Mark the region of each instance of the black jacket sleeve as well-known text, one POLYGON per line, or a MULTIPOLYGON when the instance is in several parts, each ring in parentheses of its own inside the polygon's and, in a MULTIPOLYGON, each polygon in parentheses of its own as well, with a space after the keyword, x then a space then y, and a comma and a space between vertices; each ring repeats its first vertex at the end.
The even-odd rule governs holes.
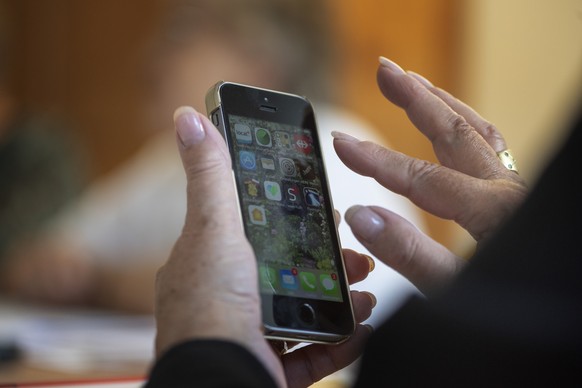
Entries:
POLYGON ((357 387, 371 387, 383 376, 392 386, 487 387, 582 386, 582 192, 579 181, 582 169, 582 116, 564 147, 551 163, 523 205, 486 245, 481 247, 464 271, 451 286, 438 297, 427 301, 419 298, 410 301, 375 333, 365 350, 357 387))
POLYGON ((224 387, 258 388, 265 387, 276 387, 274 380, 261 364, 248 350, 237 344, 219 340, 192 340, 178 345, 172 348, 157 361, 150 374, 149 379, 144 388, 167 388, 210 387, 215 388, 224 387))

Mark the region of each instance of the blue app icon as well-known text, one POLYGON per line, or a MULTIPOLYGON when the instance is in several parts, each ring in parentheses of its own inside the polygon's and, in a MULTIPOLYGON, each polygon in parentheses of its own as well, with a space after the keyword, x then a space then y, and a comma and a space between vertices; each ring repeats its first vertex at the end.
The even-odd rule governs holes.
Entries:
POLYGON ((244 169, 249 170, 256 170, 256 157, 254 152, 248 151, 240 151, 239 157, 240 163, 240 164, 244 169))
POLYGON ((322 206, 322 199, 318 190, 314 188, 307 187, 303 187, 305 188, 303 189, 305 201, 308 206, 314 207, 318 207, 322 206))
POLYGON ((298 289, 299 284, 297 278, 290 269, 282 269, 279 271, 280 275, 280 283, 283 288, 290 289, 298 289))

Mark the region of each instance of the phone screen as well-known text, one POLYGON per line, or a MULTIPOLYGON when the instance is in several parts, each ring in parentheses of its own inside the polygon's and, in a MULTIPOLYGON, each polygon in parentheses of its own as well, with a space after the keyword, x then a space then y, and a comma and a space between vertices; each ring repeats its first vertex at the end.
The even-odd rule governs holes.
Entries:
POLYGON ((239 198, 242 204, 242 215, 248 238, 254 248, 258 261, 260 288, 262 293, 335 301, 341 302, 343 299, 338 279, 338 268, 335 258, 338 254, 330 225, 335 225, 325 210, 326 199, 321 178, 322 163, 314 151, 314 135, 310 129, 276 122, 229 114, 228 119, 234 151, 234 161, 239 190, 239 198))
POLYGON ((353 331, 355 326, 339 238, 321 150, 313 108, 307 100, 299 96, 232 83, 219 83, 207 94, 207 109, 216 126, 222 128, 231 156, 244 229, 256 255, 265 335, 270 338, 299 339, 315 342, 338 342, 348 337, 353 331))

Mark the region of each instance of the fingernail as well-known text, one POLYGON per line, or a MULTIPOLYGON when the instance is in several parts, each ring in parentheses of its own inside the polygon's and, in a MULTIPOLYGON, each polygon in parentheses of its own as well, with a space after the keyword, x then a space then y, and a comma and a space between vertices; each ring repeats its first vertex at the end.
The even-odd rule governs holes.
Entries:
POLYGON ((363 254, 360 255, 365 256, 363 257, 367 258, 369 265, 369 272, 372 272, 375 268, 375 262, 373 258, 367 255, 363 254))
POLYGON ((364 293, 368 295, 371 300, 372 306, 373 309, 377 304, 377 297, 376 299, 375 295, 370 292, 366 291, 361 291, 364 293))
POLYGON ((427 79, 419 74, 412 71, 408 71, 407 73, 427 87, 434 87, 434 85, 427 79))
POLYGON ((354 233, 368 242, 373 243, 377 237, 384 229, 384 220, 376 213, 368 207, 358 205, 350 207, 346 212, 345 217, 346 221, 354 233))
POLYGON ((370 334, 373 334, 375 329, 374 328, 372 325, 368 324, 364 324, 361 326, 363 326, 368 330, 370 334))
POLYGON ((406 73, 399 65, 385 57, 381 56, 379 58, 380 65, 390 70, 395 73, 400 74, 406 74, 406 73))
POLYGON ((337 224, 339 225, 341 222, 342 216, 341 218, 341 213, 336 209, 334 209, 334 218, 337 224))
POLYGON ((198 114, 194 108, 187 106, 181 106, 174 113, 174 122, 176 130, 182 145, 187 146, 199 143, 205 138, 205 132, 204 130, 198 114))
POLYGON ((342 132, 336 131, 332 131, 331 134, 334 139, 347 141, 350 142, 359 142, 360 140, 352 136, 342 132))

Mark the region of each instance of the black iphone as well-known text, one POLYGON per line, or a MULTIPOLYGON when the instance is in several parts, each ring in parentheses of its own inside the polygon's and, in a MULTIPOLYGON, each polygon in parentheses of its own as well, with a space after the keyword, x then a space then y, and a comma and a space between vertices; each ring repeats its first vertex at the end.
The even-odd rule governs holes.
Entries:
POLYGON ((265 336, 271 339, 326 343, 338 343, 348 338, 354 331, 355 325, 349 290, 331 197, 324 166, 313 107, 306 97, 229 82, 221 82, 211 87, 206 96, 207 113, 214 124, 221 130, 230 151, 242 222, 247 237, 254 249, 257 260, 265 336))

